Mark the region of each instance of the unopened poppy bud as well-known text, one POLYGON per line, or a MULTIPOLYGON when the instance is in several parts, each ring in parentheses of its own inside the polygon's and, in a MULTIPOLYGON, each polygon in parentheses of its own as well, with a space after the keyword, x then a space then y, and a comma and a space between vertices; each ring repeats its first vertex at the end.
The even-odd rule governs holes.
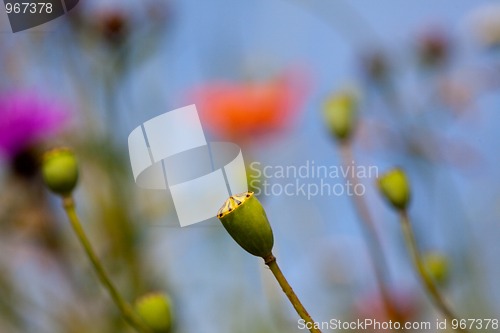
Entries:
POLYGON ((434 252, 425 254, 423 259, 424 265, 427 271, 433 279, 438 283, 444 283, 447 281, 449 274, 449 266, 448 259, 444 255, 434 252))
POLYGON ((382 194, 393 207, 400 210, 404 210, 407 206, 409 202, 410 198, 410 187, 409 182, 404 171, 398 168, 395 168, 383 174, 378 180, 378 184, 379 188, 382 194))
POLYGON ((353 93, 347 92, 332 95, 325 103, 324 108, 324 113, 325 121, 332 135, 334 135, 338 140, 343 141, 348 140, 351 136, 356 125, 357 102, 356 97, 353 93))
POLYGON ((163 293, 152 293, 144 296, 137 300, 135 306, 136 312, 146 325, 155 333, 167 333, 171 331, 172 323, 172 315, 170 299, 163 293))
POLYGON ((253 163, 249 165, 246 165, 246 173, 248 188, 248 190, 255 193, 255 192, 260 193, 261 191, 261 185, 265 180, 266 178, 259 163, 253 163))
POLYGON ((45 184, 53 192, 60 195, 66 195, 71 193, 77 184, 79 172, 76 158, 72 150, 68 148, 57 148, 44 153, 42 161, 42 173, 45 184))
POLYGON ((224 204, 218 212, 217 216, 226 230, 237 243, 245 250, 253 255, 261 257, 265 259, 271 255, 272 250, 274 243, 273 233, 267 217, 263 207, 255 196, 253 192, 246 192, 241 194, 231 196, 224 204))

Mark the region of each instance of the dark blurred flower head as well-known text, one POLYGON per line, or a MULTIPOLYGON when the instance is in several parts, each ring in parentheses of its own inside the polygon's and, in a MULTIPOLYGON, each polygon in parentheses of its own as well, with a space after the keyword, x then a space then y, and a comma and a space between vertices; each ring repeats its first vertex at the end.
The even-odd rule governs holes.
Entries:
POLYGON ((451 41, 447 34, 443 30, 436 28, 432 28, 420 35, 417 42, 417 51, 420 62, 425 66, 434 67, 442 65, 449 59, 451 52, 451 41))
POLYGON ((33 155, 33 148, 44 140, 57 134, 62 128, 67 115, 64 109, 61 105, 47 99, 45 99, 33 92, 16 91, 14 92, 4 93, 0 95, 0 154, 10 161, 14 170, 22 174, 27 173, 31 173, 34 167, 32 164, 36 159, 33 155))
POLYGON ((245 142, 252 141, 262 135, 275 134, 288 128, 296 117, 303 105, 308 89, 309 84, 306 76, 294 71, 285 73, 271 80, 255 82, 240 82, 218 81, 211 82, 196 88, 189 95, 197 105, 204 125, 213 133, 219 137, 232 140, 236 142, 245 142))
POLYGON ((130 4, 117 6, 115 3, 112 7, 108 4, 81 4, 75 10, 70 13, 69 18, 70 27, 76 30, 84 36, 90 37, 96 41, 103 42, 112 48, 118 48, 123 45, 136 36, 137 32, 146 29, 151 29, 153 35, 158 31, 162 31, 171 20, 171 6, 170 2, 155 0, 141 1, 139 6, 130 4))
POLYGON ((97 30, 102 39, 108 43, 115 46, 123 43, 128 37, 130 31, 131 25, 130 19, 126 13, 122 11, 116 10, 110 10, 99 13, 98 17, 96 21, 97 25, 97 30))
POLYGON ((365 77, 369 80, 374 83, 383 83, 387 80, 390 73, 390 67, 389 60, 383 52, 379 51, 373 51, 363 55, 361 59, 361 68, 365 77))

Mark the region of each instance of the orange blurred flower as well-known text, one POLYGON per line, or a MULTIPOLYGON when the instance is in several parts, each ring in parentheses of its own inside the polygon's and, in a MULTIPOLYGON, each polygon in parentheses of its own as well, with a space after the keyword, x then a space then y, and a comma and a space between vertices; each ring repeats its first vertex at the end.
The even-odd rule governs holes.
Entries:
POLYGON ((308 90, 307 78, 295 72, 288 72, 272 80, 257 82, 240 82, 218 81, 212 82, 194 89, 190 95, 191 99, 196 103, 204 126, 218 137, 241 143, 252 140, 259 136, 266 134, 274 134, 289 128, 302 106, 308 90))
MULTIPOLYGON (((398 313, 398 318, 393 315, 388 315, 383 300, 379 294, 371 293, 363 295, 360 299, 355 302, 354 307, 354 311, 355 319, 371 319, 380 323, 386 323, 390 321, 395 322, 400 322, 402 327, 404 322, 414 322, 419 314, 419 301, 415 294, 408 291, 400 291, 390 290, 389 295, 390 299, 398 313)), ((391 330, 370 328, 366 327, 368 332, 391 332, 391 330)))

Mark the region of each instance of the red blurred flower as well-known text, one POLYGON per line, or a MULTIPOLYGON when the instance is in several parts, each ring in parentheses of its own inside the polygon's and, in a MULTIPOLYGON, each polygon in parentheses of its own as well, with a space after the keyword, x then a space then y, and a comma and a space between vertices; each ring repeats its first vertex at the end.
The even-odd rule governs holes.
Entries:
MULTIPOLYGON (((372 293, 365 295, 355 303, 355 313, 356 319, 372 319, 381 322, 389 322, 390 319, 393 322, 399 322, 401 323, 414 321, 417 317, 418 313, 418 301, 413 294, 407 292, 395 291, 391 291, 389 296, 394 308, 397 312, 397 314, 388 314, 384 302, 378 293, 376 294, 372 293)), ((379 332, 387 332, 384 330, 373 330, 379 332)))
POLYGON ((197 105, 204 126, 218 137, 238 142, 253 140, 258 136, 265 134, 274 134, 288 128, 295 118, 302 106, 308 90, 308 83, 303 75, 288 72, 272 80, 261 82, 238 82, 218 81, 209 83, 193 90, 190 96, 197 105))

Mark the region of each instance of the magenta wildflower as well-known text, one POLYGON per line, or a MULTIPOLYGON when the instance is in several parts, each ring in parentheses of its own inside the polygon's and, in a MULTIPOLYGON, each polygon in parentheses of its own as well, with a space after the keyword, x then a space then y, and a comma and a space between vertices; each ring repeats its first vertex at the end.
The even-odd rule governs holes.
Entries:
POLYGON ((18 154, 43 140, 56 134, 61 130, 67 115, 62 106, 50 100, 42 98, 34 92, 10 92, 0 94, 0 154, 10 159, 14 159, 18 154))

